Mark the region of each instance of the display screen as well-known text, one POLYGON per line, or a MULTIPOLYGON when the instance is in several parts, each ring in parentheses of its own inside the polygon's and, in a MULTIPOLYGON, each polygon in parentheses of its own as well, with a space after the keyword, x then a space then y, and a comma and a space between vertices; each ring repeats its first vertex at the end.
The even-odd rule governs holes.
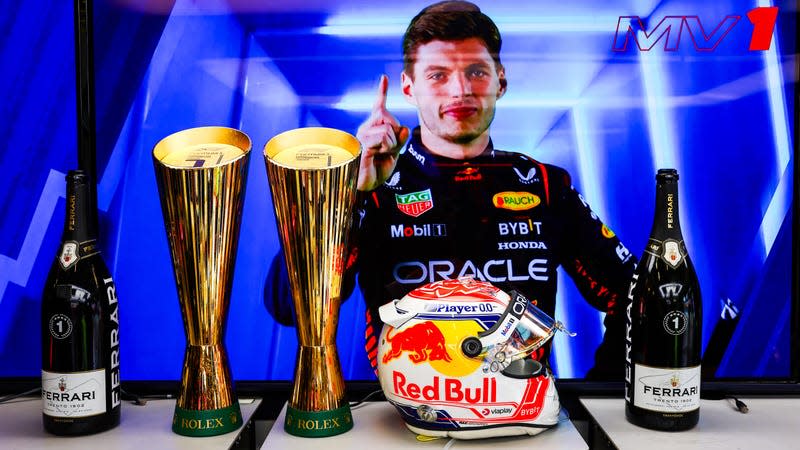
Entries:
MULTIPOLYGON (((496 22, 503 38, 501 56, 508 82, 507 93, 499 100, 490 135, 495 148, 519 152, 569 171, 574 187, 636 257, 643 254, 653 220, 656 170, 669 167, 679 171, 681 229, 701 283, 704 351, 715 355, 716 379, 781 380, 793 378, 792 322, 800 301, 793 289, 793 224, 797 112, 797 2, 741 1, 475 1, 496 22), (773 24, 767 8, 779 8, 773 24)), ((169 134, 197 126, 224 126, 243 130, 253 141, 226 332, 226 345, 233 377, 238 380, 292 380, 297 348, 296 329, 279 324, 265 305, 282 288, 273 279, 273 262, 281 250, 263 156, 263 145, 276 134, 299 127, 322 126, 354 133, 371 112, 381 73, 389 76, 386 109, 410 129, 418 125, 417 109, 402 96, 399 77, 403 68, 401 40, 408 22, 428 1, 383 2, 352 0, 270 2, 177 0, 173 2, 109 0, 94 2, 97 161, 101 248, 116 281, 120 307, 123 380, 179 380, 186 342, 153 165, 152 147, 169 134)), ((18 13, 7 16, 9 35, 0 52, 5 70, 0 73, 2 155, 0 192, 0 377, 36 377, 41 373, 40 302, 46 274, 55 258, 64 218, 65 173, 77 165, 72 3, 53 1, 14 4, 18 13)), ((584 378, 603 334, 603 314, 588 305, 565 272, 559 271, 555 317, 578 336, 556 335, 550 363, 559 378, 584 378)), ((337 343, 343 372, 347 380, 376 380, 364 349, 365 305, 358 288, 340 309, 337 343)))

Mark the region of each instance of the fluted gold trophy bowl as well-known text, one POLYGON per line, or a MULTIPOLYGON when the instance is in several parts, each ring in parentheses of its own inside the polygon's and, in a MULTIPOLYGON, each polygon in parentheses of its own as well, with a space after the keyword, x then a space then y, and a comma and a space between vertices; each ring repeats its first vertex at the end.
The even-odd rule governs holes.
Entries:
POLYGON ((224 335, 235 263, 251 143, 245 134, 235 129, 220 127, 202 127, 180 131, 161 140, 153 150, 154 165, 187 342, 179 392, 172 424, 173 432, 188 436, 210 436, 222 434, 238 429, 242 423, 240 408, 235 394, 224 343, 224 335))
POLYGON ((289 434, 305 437, 324 437, 344 433, 353 427, 352 416, 345 395, 345 389, 335 342, 343 274, 347 252, 347 240, 352 221, 359 164, 360 144, 351 134, 328 128, 301 128, 278 134, 265 145, 264 153, 278 228, 287 265, 295 312, 299 345, 293 389, 287 409, 284 427, 289 434))

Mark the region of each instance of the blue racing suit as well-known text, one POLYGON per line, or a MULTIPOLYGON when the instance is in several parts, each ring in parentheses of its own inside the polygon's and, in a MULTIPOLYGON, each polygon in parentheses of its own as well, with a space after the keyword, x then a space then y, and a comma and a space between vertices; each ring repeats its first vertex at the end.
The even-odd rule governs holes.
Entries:
MULTIPOLYGON (((506 291, 515 289, 531 299, 543 311, 554 317, 557 285, 557 267, 562 266, 587 301, 595 308, 606 313, 604 338, 595 355, 595 365, 589 373, 589 378, 622 380, 624 365, 625 295, 637 261, 610 229, 593 213, 582 197, 572 186, 569 174, 562 168, 542 163, 522 154, 495 149, 491 143, 480 156, 466 160, 455 160, 433 154, 423 145, 417 128, 403 151, 392 174, 386 182, 374 191, 360 194, 343 297, 352 289, 355 274, 359 272, 358 283, 367 304, 367 353, 374 367, 381 327, 376 309, 390 300, 400 298, 418 286, 441 279, 469 276, 489 282, 506 291)), ((288 295, 272 289, 266 304, 274 313, 280 309, 275 302, 290 302, 288 295)), ((535 356, 540 359, 547 358, 548 347, 535 356)))

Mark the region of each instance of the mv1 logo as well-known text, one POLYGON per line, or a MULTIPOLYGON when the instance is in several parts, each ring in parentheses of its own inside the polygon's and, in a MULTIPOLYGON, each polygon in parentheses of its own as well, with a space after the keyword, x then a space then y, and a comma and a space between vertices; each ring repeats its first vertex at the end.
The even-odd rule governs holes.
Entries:
MULTIPOLYGON (((740 20, 741 15, 726 15, 708 35, 698 15, 692 16, 666 16, 648 31, 640 16, 620 16, 614 40, 613 51, 618 52, 626 52, 631 36, 636 44, 640 51, 650 51, 664 37, 664 51, 677 51, 684 30, 688 31, 696 51, 712 52, 740 20)), ((771 45, 772 37, 778 13, 778 7, 757 7, 747 12, 747 17, 754 26, 749 45, 749 51, 768 50, 771 45)))

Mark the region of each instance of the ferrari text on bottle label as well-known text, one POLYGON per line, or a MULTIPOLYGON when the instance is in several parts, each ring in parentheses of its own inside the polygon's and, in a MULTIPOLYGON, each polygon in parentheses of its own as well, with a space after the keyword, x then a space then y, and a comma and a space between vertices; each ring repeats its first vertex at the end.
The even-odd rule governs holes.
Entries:
POLYGON ((700 405, 700 366, 676 369, 665 369, 636 364, 635 369, 636 378, 634 382, 635 388, 634 402, 635 406, 648 410, 667 413, 679 413, 691 411, 698 409, 700 405))
POLYGON ((71 418, 91 416, 106 413, 105 380, 105 369, 65 374, 42 371, 42 389, 43 413, 49 416, 71 418))

